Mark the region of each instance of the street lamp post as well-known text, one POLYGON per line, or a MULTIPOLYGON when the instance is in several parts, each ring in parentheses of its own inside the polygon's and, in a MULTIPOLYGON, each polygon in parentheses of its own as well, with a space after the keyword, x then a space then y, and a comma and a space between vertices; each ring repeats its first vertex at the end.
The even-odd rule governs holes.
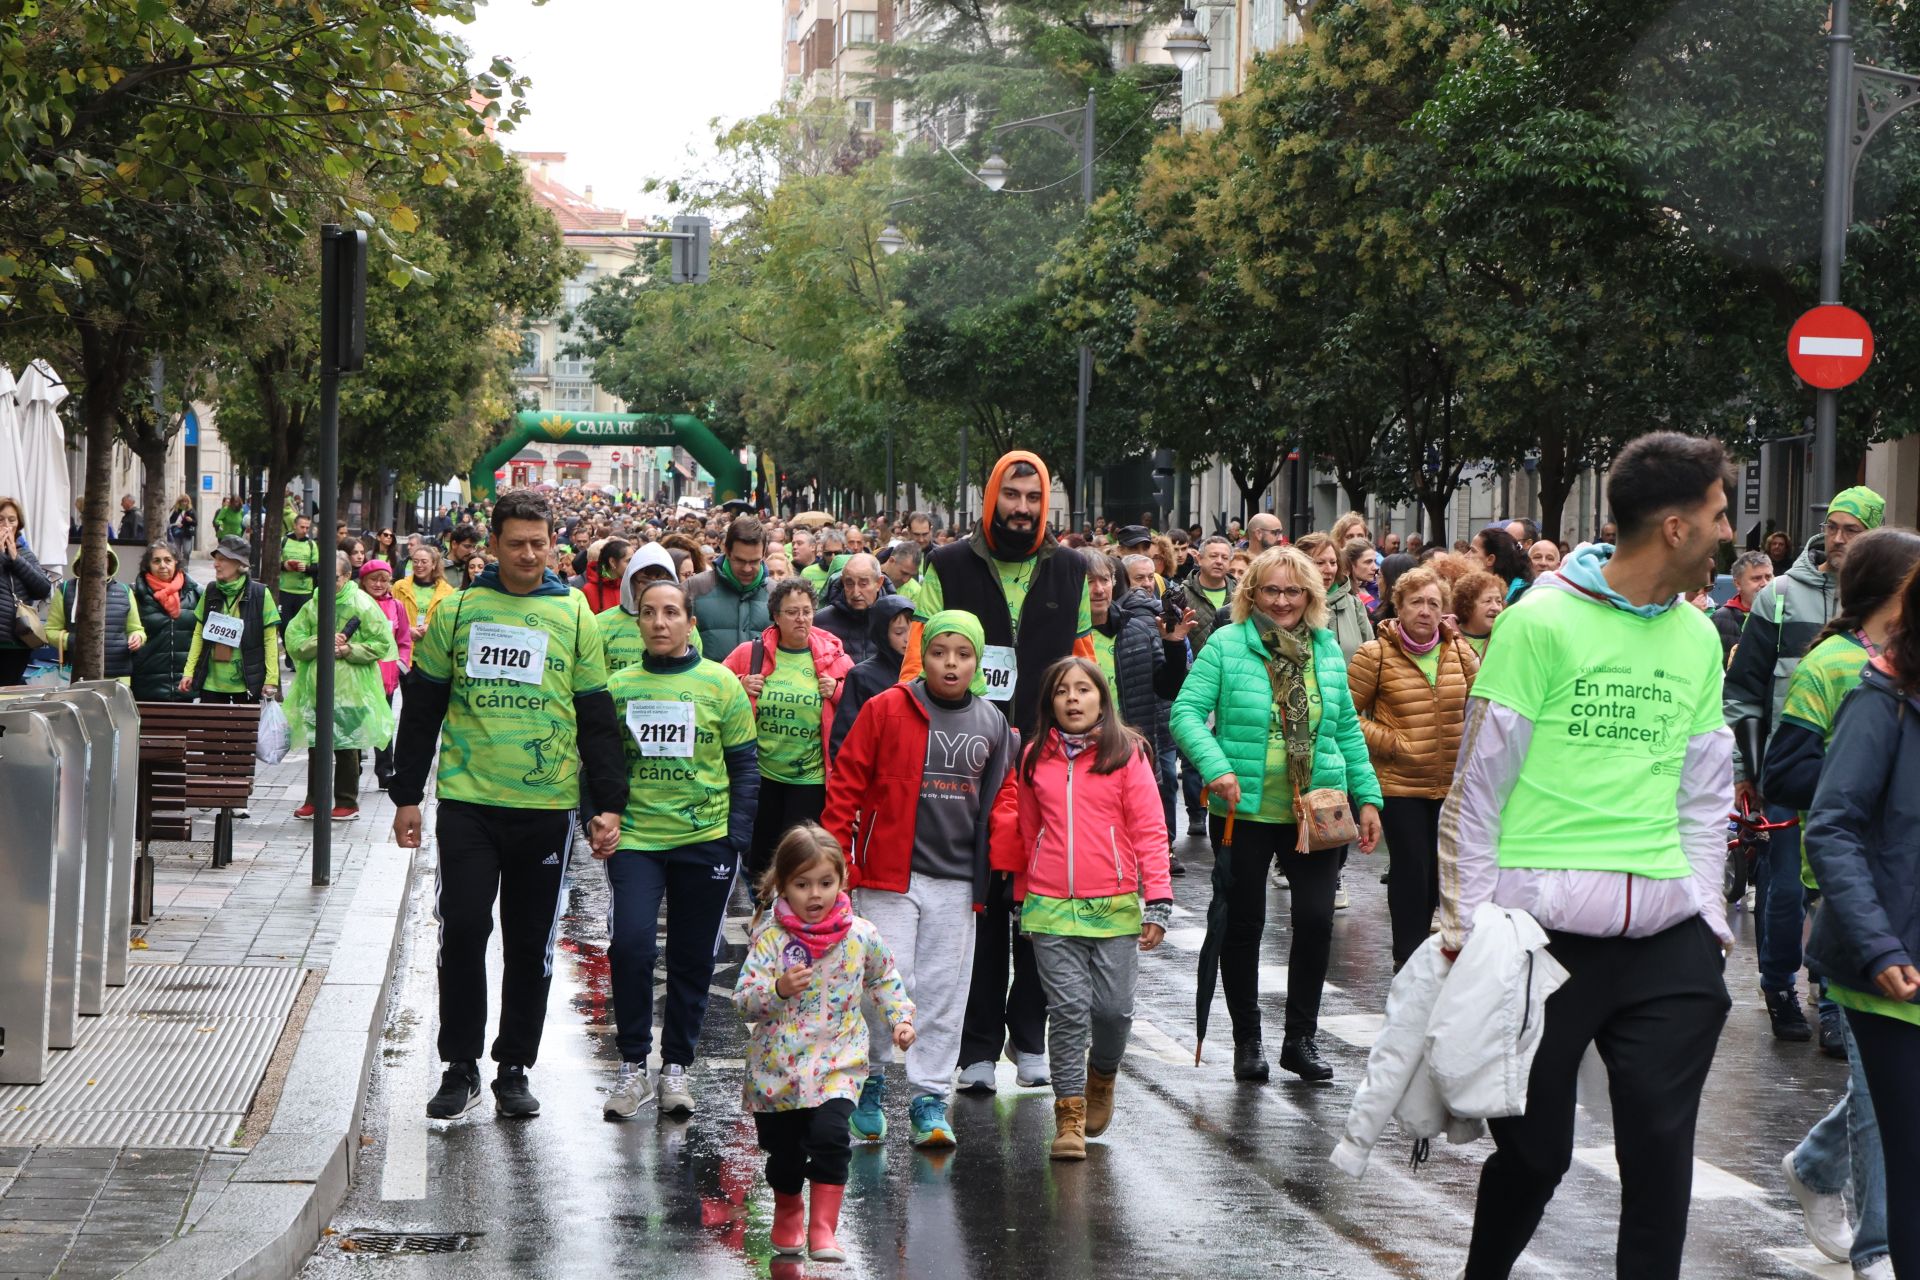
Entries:
MULTIPOLYGON (((1852 60, 1849 0, 1832 0, 1829 33, 1829 94, 1826 117, 1821 247, 1820 303, 1839 304, 1848 226, 1851 220, 1853 185, 1861 154, 1877 132, 1896 115, 1920 103, 1920 76, 1864 65, 1852 60)), ((1837 389, 1817 390, 1811 491, 1816 524, 1824 518, 1825 505, 1837 485, 1837 389)))
MULTIPOLYGON (((1081 188, 1084 205, 1090 209, 1094 190, 1095 92, 1089 89, 1084 105, 1078 109, 993 126, 987 131, 989 137, 1024 128, 1042 128, 1080 146, 1081 158, 1081 188)), ((1092 363, 1090 349, 1083 341, 1078 347, 1078 380, 1076 410, 1075 465, 1070 498, 1069 528, 1078 530, 1084 514, 1086 430, 1087 414, 1092 382, 1092 363)), ((996 146, 976 175, 991 191, 1000 191, 1005 185, 1010 170, 996 146)))

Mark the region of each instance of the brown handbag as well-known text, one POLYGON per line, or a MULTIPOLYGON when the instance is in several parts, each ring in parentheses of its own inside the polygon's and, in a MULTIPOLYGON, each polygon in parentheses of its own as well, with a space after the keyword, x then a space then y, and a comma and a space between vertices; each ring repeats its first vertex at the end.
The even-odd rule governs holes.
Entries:
POLYGON ((1336 788, 1317 788, 1302 794, 1295 786, 1294 808, 1300 831, 1301 852, 1318 852, 1342 847, 1357 840, 1357 828, 1347 793, 1336 788))

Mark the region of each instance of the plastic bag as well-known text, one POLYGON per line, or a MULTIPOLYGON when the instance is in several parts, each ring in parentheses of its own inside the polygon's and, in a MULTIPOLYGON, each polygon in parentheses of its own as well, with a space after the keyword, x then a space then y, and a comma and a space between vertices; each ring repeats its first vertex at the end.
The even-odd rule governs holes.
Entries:
POLYGON ((288 754, 290 744, 290 728, 285 714, 278 700, 269 700, 262 703, 255 757, 263 763, 270 765, 279 764, 288 754))

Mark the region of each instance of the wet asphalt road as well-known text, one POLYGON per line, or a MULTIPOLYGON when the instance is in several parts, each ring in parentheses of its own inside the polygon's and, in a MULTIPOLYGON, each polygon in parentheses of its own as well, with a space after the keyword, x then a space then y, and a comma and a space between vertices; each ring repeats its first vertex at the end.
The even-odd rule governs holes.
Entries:
MULTIPOLYGON (((893 1086, 888 1143, 856 1150, 840 1236, 851 1257, 846 1265, 772 1263, 767 1236, 772 1203, 740 1098, 743 1027, 726 999, 713 995, 694 1078, 700 1109, 689 1122, 662 1120, 651 1106, 623 1125, 601 1119, 602 1092, 616 1065, 604 956, 607 886, 597 866, 578 858, 540 1062, 531 1079, 544 1113, 530 1122, 497 1121, 489 1098, 458 1122, 427 1122, 421 1108, 436 1084, 430 854, 424 856, 393 994, 384 1053, 372 1081, 357 1184, 303 1274, 311 1280, 371 1277, 580 1277, 622 1273, 663 1277, 1067 1277, 1416 1276, 1451 1280, 1465 1256, 1477 1169, 1492 1145, 1434 1146, 1431 1161, 1411 1171, 1406 1139, 1389 1130, 1365 1179, 1353 1182, 1327 1164, 1383 1004, 1391 966, 1381 859, 1352 858, 1346 878, 1353 907, 1339 913, 1320 1044, 1337 1071, 1332 1083, 1313 1087, 1279 1072, 1265 1088, 1234 1083, 1224 1006, 1216 1002, 1205 1066, 1192 1066, 1192 990, 1210 866, 1204 838, 1181 842, 1191 873, 1174 884, 1181 910, 1165 947, 1143 959, 1134 1040, 1122 1072, 1114 1124, 1083 1165, 1053 1165, 1044 1154, 1052 1132, 1051 1091, 1015 1087, 1009 1066, 993 1099, 955 1098, 958 1150, 930 1158, 905 1144, 904 1080, 893 1086), (357 1231, 462 1234, 457 1253, 381 1255, 342 1246, 357 1231)), ((1779 1177, 1779 1158, 1836 1099, 1845 1071, 1808 1047, 1771 1040, 1745 948, 1728 965, 1735 1005, 1706 1091, 1685 1275, 1692 1277, 1847 1277, 1811 1252, 1779 1177)), ((1516 1276, 1610 1277, 1618 1201, 1604 1094, 1584 1094, 1577 1158, 1516 1276)), ((1263 989, 1271 1052, 1277 1053, 1287 939, 1285 890, 1271 889, 1263 989)), ((713 985, 730 990, 741 947, 733 945, 713 985)))

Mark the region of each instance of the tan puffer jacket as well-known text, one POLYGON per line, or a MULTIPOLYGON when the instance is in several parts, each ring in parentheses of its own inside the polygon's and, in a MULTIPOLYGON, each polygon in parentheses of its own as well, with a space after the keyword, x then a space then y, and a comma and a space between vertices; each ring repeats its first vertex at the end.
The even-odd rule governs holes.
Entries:
POLYGON ((1348 679, 1371 759, 1385 796, 1444 798, 1450 787, 1463 730, 1465 706, 1480 660, 1450 622, 1443 622, 1436 681, 1432 686, 1402 646, 1399 621, 1382 622, 1375 637, 1360 647, 1350 661, 1348 679))

